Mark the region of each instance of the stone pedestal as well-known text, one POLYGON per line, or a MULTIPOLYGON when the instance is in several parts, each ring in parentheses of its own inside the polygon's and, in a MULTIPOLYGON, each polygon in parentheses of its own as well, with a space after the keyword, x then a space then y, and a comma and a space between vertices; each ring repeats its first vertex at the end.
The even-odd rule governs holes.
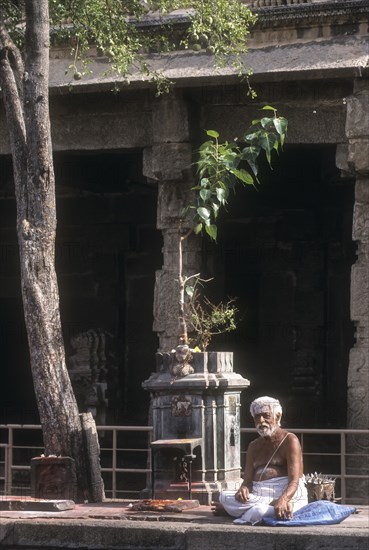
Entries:
POLYGON ((76 501, 77 495, 77 486, 75 462, 71 457, 58 457, 50 456, 48 457, 36 457, 31 460, 31 488, 32 496, 37 499, 56 500, 61 500, 76 501))
MULTIPOLYGON (((193 353, 189 362, 194 372, 183 377, 173 376, 175 360, 175 353, 157 353, 157 370, 142 386, 151 393, 152 418, 153 422, 153 482, 155 498, 188 498, 189 493, 202 504, 209 504, 222 489, 235 489, 241 484, 240 445, 240 392, 249 386, 249 381, 233 371, 233 354, 229 352, 193 353), (193 442, 188 447, 185 442, 193 442)), ((152 496, 152 487, 148 486, 144 494, 152 496)))

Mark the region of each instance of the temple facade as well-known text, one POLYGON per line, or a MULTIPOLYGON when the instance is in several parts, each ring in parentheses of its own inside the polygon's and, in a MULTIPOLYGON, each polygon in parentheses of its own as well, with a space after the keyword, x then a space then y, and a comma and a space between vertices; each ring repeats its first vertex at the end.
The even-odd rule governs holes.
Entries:
MULTIPOLYGON (((259 188, 238 189, 220 223, 218 244, 192 236, 185 245, 184 264, 186 274, 198 273, 211 280, 206 289, 213 301, 235 296, 240 314, 237 330, 212 341, 210 348, 234 353, 234 370, 250 381, 250 387, 242 393, 241 425, 251 425, 247 404, 258 395, 271 394, 283 402, 286 426, 369 428, 369 83, 368 0, 255 0, 249 3, 258 16, 245 61, 252 71, 250 82, 257 95, 253 100, 247 95, 248 87, 230 66, 217 68, 212 57, 203 50, 153 56, 153 64, 175 83, 172 93, 156 97, 154 87, 139 74, 131 74, 130 85, 106 73, 106 59, 97 57, 92 60, 92 74, 76 82, 64 73, 70 62, 67 51, 55 48, 51 51, 50 96, 52 131, 57 187, 58 234, 56 258, 67 359, 82 407, 109 423, 148 422, 149 396, 141 386, 155 368, 155 351, 169 351, 178 344, 177 247, 178 220, 195 180, 196 150, 206 137, 204 130, 216 129, 223 140, 239 140, 265 104, 274 106, 289 122, 288 138, 282 154, 274 160, 272 169, 262 166, 259 188)), ((2 347, 1 422, 38 421, 32 392, 20 291, 10 150, 3 109, 0 104, 0 332, 2 347)), ((367 454, 369 440, 351 438, 351 448, 367 454)), ((361 497, 368 494, 368 488, 357 484, 352 489, 361 497)), ((354 476, 364 468, 363 463, 350 464, 354 476)))

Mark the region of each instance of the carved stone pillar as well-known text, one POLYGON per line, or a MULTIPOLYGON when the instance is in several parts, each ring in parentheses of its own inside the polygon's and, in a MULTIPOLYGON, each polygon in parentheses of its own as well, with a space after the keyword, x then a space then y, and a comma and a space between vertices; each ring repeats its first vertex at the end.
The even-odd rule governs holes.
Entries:
MULTIPOLYGON (((153 128, 153 145, 144 151, 144 175, 158 184, 158 194, 157 227, 163 232, 163 267, 156 274, 156 278, 154 298, 154 319, 153 330, 157 332, 159 337, 159 351, 169 351, 178 344, 179 335, 178 314, 179 307, 178 280, 178 233, 180 214, 183 208, 187 204, 193 183, 192 168, 193 159, 189 133, 189 116, 188 107, 180 94, 173 92, 155 102, 153 106, 152 124, 153 128)), ((183 260, 183 273, 187 275, 197 273, 200 265, 200 242, 196 237, 192 236, 185 242, 183 260)))
POLYGON ((152 449, 153 455, 151 489, 147 487, 143 494, 144 499, 153 492, 156 499, 188 498, 189 493, 202 504, 210 505, 211 501, 217 498, 221 490, 237 490, 242 482, 240 458, 240 393, 249 386, 249 381, 233 371, 233 352, 210 352, 194 353, 187 359, 192 369, 190 374, 182 376, 174 375, 173 367, 178 366, 178 359, 175 353, 157 353, 157 370, 143 384, 143 388, 150 391, 152 402, 153 436, 152 449), (189 466, 186 457, 191 457, 193 478, 185 469, 189 466))
MULTIPOLYGON (((354 86, 354 94, 348 99, 347 106, 346 133, 348 140, 348 152, 347 161, 349 169, 356 176, 354 213, 353 220, 353 240, 357 242, 357 259, 352 268, 351 279, 351 319, 355 322, 356 332, 356 341, 350 353, 348 375, 347 412, 347 427, 355 429, 369 429, 369 423, 369 261, 369 80, 358 80, 354 86)), ((349 438, 347 452, 358 456, 349 456, 347 461, 349 474, 357 476, 369 473, 368 459, 369 439, 365 434, 349 438)), ((348 481, 347 492, 350 500, 360 503, 368 503, 369 487, 369 482, 358 478, 348 481)))

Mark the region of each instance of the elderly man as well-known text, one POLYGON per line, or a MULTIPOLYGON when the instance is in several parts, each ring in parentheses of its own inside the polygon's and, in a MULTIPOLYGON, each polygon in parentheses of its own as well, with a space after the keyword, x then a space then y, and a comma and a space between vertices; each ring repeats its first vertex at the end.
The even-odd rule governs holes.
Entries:
POLYGON ((232 491, 224 491, 220 493, 219 502, 229 515, 237 518, 233 523, 240 524, 250 524, 254 525, 261 522, 263 517, 269 515, 291 520, 293 512, 300 508, 308 503, 306 487, 304 483, 302 453, 298 438, 293 434, 281 428, 280 424, 282 413, 281 405, 277 399, 266 396, 256 399, 251 403, 250 410, 260 437, 250 443, 248 449, 243 483, 236 493, 232 491))

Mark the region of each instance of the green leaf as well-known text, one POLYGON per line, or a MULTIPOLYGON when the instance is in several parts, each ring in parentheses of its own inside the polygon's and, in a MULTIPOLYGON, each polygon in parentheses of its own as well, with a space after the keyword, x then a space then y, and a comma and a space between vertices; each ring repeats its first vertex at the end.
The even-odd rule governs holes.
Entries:
POLYGON ((271 163, 271 159, 270 144, 266 133, 265 135, 261 137, 260 142, 259 140, 260 145, 264 150, 269 164, 271 163))
POLYGON ((207 208, 203 207, 199 207, 197 210, 197 212, 200 218, 206 222, 210 217, 210 212, 207 208))
POLYGON ((199 194, 201 198, 203 201, 204 202, 208 201, 211 198, 212 194, 210 190, 208 189, 201 189, 200 193, 199 194))
POLYGON ((250 160, 248 159, 251 158, 255 160, 259 155, 260 153, 260 148, 261 147, 253 145, 255 146, 249 146, 245 147, 242 151, 243 154, 242 159, 246 160, 250 160))
POLYGON ((287 131, 288 123, 286 119, 282 117, 278 117, 278 118, 273 119, 274 127, 275 125, 276 130, 280 136, 280 139, 282 147, 283 147, 284 142, 287 131))
POLYGON ((199 151, 200 152, 202 152, 211 147, 213 148, 214 147, 214 143, 211 141, 206 141, 200 146, 199 151))
POLYGON ((259 135, 259 132, 255 132, 253 133, 246 133, 243 138, 245 142, 252 142, 254 140, 258 139, 259 135))
POLYGON ((254 181, 250 173, 247 171, 243 169, 237 170, 239 169, 232 169, 231 172, 233 174, 242 182, 245 184, 249 185, 253 185, 254 181))
POLYGON ((263 117, 260 121, 262 127, 266 129, 272 123, 272 119, 268 117, 263 117))
POLYGON ((214 202, 213 204, 212 202, 212 207, 214 214, 214 215, 215 220, 218 216, 218 214, 220 207, 220 205, 219 204, 214 202))
POLYGON ((191 286, 189 285, 185 287, 185 291, 188 296, 192 298, 194 293, 194 286, 191 286))
POLYGON ((206 232, 212 240, 216 241, 217 237, 217 226, 213 224, 211 225, 207 225, 205 229, 206 231, 206 232))
POLYGON ((220 134, 216 131, 214 130, 207 130, 206 133, 209 136, 215 138, 219 138, 220 134))
POLYGON ((277 142, 277 138, 275 134, 264 132, 264 133, 260 138, 259 144, 264 150, 269 164, 271 167, 271 151, 274 147, 276 142, 277 142))
POLYGON ((274 118, 276 119, 273 119, 273 123, 275 127, 275 128, 279 135, 282 135, 283 133, 283 128, 281 122, 282 121, 278 118, 274 118))
POLYGON ((194 233, 196 234, 198 234, 202 231, 203 225, 204 224, 201 223, 197 224, 194 228, 194 233))
POLYGON ((273 133, 269 133, 268 136, 269 143, 270 145, 270 149, 276 149, 278 152, 279 144, 279 143, 277 135, 273 133))
POLYGON ((217 198, 220 203, 221 204, 225 204, 228 196, 228 193, 226 189, 220 188, 216 188, 216 192, 217 198))
POLYGON ((277 111, 277 109, 271 106, 267 105, 261 108, 263 109, 260 110, 271 110, 275 112, 277 111))

